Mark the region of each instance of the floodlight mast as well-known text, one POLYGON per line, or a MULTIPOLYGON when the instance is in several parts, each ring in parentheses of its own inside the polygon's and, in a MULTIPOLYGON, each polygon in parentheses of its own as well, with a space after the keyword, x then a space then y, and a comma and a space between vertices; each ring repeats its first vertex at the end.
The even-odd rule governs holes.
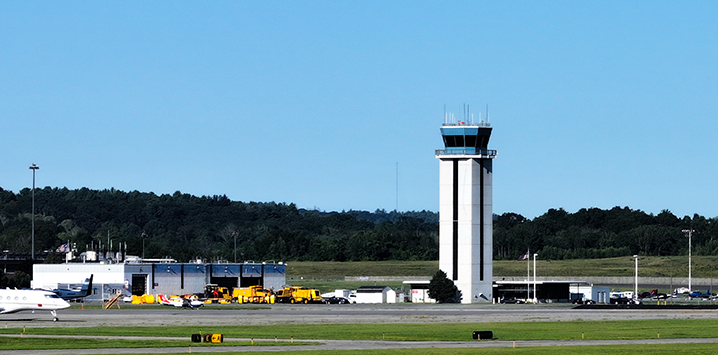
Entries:
POLYGON ((688 254, 689 258, 688 273, 688 286, 689 292, 692 292, 692 260, 692 249, 691 245, 692 233, 696 231, 689 229, 682 230, 682 232, 686 234, 688 238, 688 247, 689 245, 688 254))
POLYGON ((638 298, 638 255, 634 255, 635 263, 635 267, 634 294, 634 300, 637 300, 638 298))
POLYGON ((539 254, 535 253, 533 255, 533 276, 534 286, 533 284, 534 292, 534 296, 533 300, 534 304, 538 303, 537 296, 537 291, 536 286, 537 288, 536 271, 536 258, 538 255, 539 254))

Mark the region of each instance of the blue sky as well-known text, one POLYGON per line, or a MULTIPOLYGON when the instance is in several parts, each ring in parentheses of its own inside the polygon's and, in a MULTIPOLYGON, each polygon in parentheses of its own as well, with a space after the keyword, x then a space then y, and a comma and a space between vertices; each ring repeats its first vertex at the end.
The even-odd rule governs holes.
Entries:
POLYGON ((667 209, 678 215, 718 216, 716 183, 718 150, 718 5, 714 2, 646 2, 524 1, 487 2, 405 1, 316 1, 114 2, 0 2, 0 150, 0 187, 16 192, 33 184, 29 164, 38 163, 37 185, 163 193, 222 194, 239 201, 285 202, 326 211, 396 209, 398 163, 398 210, 438 210, 438 164, 433 151, 443 147, 439 131, 444 108, 460 117, 465 103, 478 115, 488 103, 493 133, 490 147, 499 151, 494 164, 494 213, 516 212, 532 219, 554 207, 574 212, 580 208, 626 206, 652 213, 667 209))

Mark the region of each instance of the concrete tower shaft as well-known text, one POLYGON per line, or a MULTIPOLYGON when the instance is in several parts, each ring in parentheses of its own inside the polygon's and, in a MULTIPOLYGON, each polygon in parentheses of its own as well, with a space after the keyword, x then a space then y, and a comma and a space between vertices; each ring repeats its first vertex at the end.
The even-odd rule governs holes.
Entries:
POLYGON ((436 156, 440 161, 440 242, 439 255, 440 267, 456 285, 462 294, 462 303, 489 302, 492 298, 492 171, 492 162, 496 155, 496 151, 487 148, 492 129, 488 124, 468 125, 458 124, 444 124, 441 128, 445 148, 436 151, 436 156))

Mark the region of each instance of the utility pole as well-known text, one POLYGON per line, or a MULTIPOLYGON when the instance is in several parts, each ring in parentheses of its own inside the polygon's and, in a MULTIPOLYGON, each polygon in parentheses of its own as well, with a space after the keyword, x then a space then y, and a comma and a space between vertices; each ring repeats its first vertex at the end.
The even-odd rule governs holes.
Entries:
POLYGON ((32 228, 31 237, 32 241, 31 252, 31 258, 34 262, 35 257, 34 256, 34 245, 35 223, 35 171, 40 167, 33 163, 29 168, 33 171, 33 176, 32 199, 32 228))

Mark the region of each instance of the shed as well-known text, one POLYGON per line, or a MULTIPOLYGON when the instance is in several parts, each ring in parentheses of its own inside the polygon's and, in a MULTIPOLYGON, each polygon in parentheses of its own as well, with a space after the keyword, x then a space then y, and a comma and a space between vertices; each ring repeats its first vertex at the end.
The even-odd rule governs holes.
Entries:
POLYGON ((387 303, 387 295, 391 288, 387 286, 362 286, 357 289, 356 294, 356 303, 387 303))
POLYGON ((404 301, 404 292, 401 290, 390 289, 387 293, 387 303, 403 303, 404 301))
POLYGON ((413 281, 403 281, 403 284, 409 285, 411 294, 410 301, 414 303, 436 303, 436 299, 430 298, 428 292, 430 280, 415 280, 413 281))
POLYGON ((579 283, 570 285, 571 299, 573 301, 578 299, 582 299, 585 301, 593 301, 597 303, 610 303, 610 296, 611 288, 608 286, 597 286, 591 285, 587 283, 579 283))

